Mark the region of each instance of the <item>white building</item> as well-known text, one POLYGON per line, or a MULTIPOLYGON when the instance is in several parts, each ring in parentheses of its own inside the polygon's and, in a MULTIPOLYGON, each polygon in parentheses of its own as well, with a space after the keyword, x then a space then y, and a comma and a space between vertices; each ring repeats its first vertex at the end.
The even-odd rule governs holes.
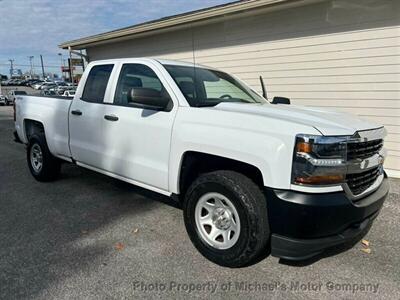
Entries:
POLYGON ((349 112, 385 125, 389 133, 385 144, 389 155, 385 163, 389 175, 400 177, 400 0, 332 0, 328 1, 314 0, 250 0, 241 1, 175 16, 63 43, 60 48, 76 50, 85 49, 90 60, 124 57, 137 57, 146 56, 190 61, 219 68, 238 76, 259 91, 259 75, 263 76, 266 83, 269 98, 277 95, 290 97, 293 104, 322 107, 349 112))

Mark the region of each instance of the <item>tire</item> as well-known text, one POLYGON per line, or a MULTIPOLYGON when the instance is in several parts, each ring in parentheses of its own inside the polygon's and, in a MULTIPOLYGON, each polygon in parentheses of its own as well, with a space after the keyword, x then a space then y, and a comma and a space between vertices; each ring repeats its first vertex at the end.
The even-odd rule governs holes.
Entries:
POLYGON ((60 160, 54 157, 50 152, 48 148, 44 133, 40 133, 32 135, 29 139, 27 150, 27 160, 30 171, 33 177, 37 180, 42 182, 46 182, 56 180, 60 172, 61 165, 60 160), (35 159, 31 157, 36 155, 36 164, 34 163, 35 159))
POLYGON ((247 177, 239 173, 231 171, 216 171, 200 175, 189 188, 185 196, 183 207, 185 227, 191 240, 194 245, 204 257, 219 265, 234 268, 247 266, 255 263, 269 254, 269 248, 270 232, 267 211, 267 205, 265 195, 255 183, 247 177), (210 222, 210 217, 213 225, 201 225, 203 218, 208 220, 203 222, 210 222), (222 234, 213 238, 213 229, 215 233, 222 230, 222 234), (221 213, 219 206, 222 202, 222 217, 215 217, 221 213), (207 209, 211 205, 210 211, 207 209), (226 219, 231 220, 226 223, 226 219))

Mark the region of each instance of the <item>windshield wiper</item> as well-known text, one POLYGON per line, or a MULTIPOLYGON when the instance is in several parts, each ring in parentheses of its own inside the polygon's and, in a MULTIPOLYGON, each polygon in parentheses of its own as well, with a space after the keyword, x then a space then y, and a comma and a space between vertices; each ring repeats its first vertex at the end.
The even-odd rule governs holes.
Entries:
POLYGON ((198 107, 212 107, 217 105, 221 103, 240 103, 253 104, 258 102, 250 102, 244 99, 238 98, 230 98, 232 99, 227 99, 219 101, 213 102, 199 102, 193 105, 193 106, 198 107))
POLYGON ((198 107, 212 107, 217 105, 222 102, 211 103, 207 103, 203 102, 204 103, 197 103, 193 106, 198 107))

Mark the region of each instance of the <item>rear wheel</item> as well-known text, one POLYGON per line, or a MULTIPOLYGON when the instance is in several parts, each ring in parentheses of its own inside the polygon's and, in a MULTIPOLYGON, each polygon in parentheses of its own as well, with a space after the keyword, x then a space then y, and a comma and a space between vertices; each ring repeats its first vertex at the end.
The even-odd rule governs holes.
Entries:
POLYGON ((61 164, 59 160, 51 154, 48 148, 47 143, 45 137, 43 133, 38 133, 40 134, 35 134, 30 137, 27 150, 27 160, 30 171, 34 178, 39 181, 50 181, 54 180, 58 177, 60 170, 61 164))
POLYGON ((244 175, 231 171, 217 171, 201 175, 189 188, 185 198, 184 207, 184 218, 187 231, 193 243, 203 256, 220 265, 230 267, 243 267, 256 262, 268 254, 268 244, 270 236, 265 195, 256 184, 244 175))

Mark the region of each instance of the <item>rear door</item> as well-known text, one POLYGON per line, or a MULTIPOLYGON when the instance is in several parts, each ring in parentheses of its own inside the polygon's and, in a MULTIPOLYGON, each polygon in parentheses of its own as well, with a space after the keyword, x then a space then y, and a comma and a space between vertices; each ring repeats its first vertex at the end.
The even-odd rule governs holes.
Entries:
POLYGON ((104 135, 104 117, 106 110, 106 106, 105 102, 109 101, 110 95, 110 78, 115 68, 114 64, 100 64, 92 66, 87 76, 83 90, 78 91, 72 103, 69 113, 70 145, 72 156, 76 161, 97 168, 102 168, 104 164, 104 159, 103 152, 108 141, 108 137, 104 135), (77 95, 81 95, 80 99, 77 95))

